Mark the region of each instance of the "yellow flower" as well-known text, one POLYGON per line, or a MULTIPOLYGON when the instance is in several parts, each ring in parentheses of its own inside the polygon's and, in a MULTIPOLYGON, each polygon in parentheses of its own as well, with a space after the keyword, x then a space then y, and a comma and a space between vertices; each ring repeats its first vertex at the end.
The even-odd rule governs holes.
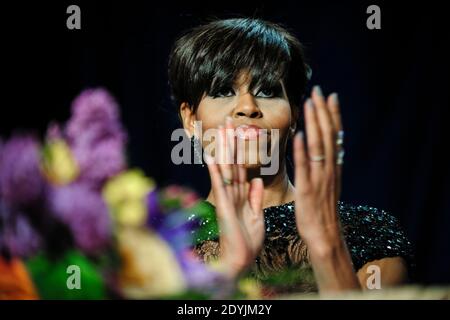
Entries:
POLYGON ((58 185, 63 185, 68 184, 77 178, 79 174, 79 167, 69 147, 63 139, 56 139, 51 141, 44 147, 43 154, 42 170, 47 179, 52 183, 58 185))
POLYGON ((143 228, 137 228, 119 227, 118 233, 118 246, 121 258, 121 269, 119 275, 120 286, 127 298, 136 299, 144 299, 162 297, 168 295, 175 295, 183 292, 186 288, 186 283, 181 269, 173 252, 167 243, 163 241, 160 237, 143 228))
POLYGON ((239 281, 238 286, 241 292, 245 294, 247 300, 248 299, 254 299, 258 300, 263 298, 262 295, 262 290, 261 286, 256 280, 249 278, 244 278, 239 281))
POLYGON ((136 226, 144 225, 147 214, 146 195, 156 186, 152 179, 146 177, 141 170, 133 169, 122 173, 108 181, 103 190, 103 197, 109 208, 113 216, 114 221, 119 225, 136 226))

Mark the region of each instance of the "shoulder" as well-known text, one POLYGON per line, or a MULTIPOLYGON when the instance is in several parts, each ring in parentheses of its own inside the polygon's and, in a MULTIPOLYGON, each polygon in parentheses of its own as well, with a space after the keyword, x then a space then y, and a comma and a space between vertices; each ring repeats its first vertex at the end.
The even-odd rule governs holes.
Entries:
POLYGON ((384 210, 365 205, 355 205, 339 202, 338 208, 344 236, 353 261, 354 267, 357 270, 370 261, 379 260, 384 258, 399 257, 403 258, 406 262, 410 271, 414 267, 412 246, 400 224, 397 218, 384 210))

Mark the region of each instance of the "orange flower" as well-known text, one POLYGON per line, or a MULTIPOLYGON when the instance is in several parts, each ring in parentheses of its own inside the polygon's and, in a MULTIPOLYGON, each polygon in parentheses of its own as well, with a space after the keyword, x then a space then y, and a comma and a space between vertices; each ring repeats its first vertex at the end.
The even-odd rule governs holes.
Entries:
POLYGON ((30 278, 26 268, 20 259, 14 258, 10 261, 8 261, 2 257, 0 257, 0 300, 35 300, 39 299, 33 283, 30 278))

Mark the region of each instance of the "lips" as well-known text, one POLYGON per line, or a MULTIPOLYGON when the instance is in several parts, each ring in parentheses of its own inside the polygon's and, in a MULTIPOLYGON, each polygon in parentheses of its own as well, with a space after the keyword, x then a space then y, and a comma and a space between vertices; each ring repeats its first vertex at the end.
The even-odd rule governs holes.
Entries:
POLYGON ((268 132, 265 130, 255 125, 241 125, 235 128, 236 136, 241 139, 246 140, 255 140, 261 135, 268 132))

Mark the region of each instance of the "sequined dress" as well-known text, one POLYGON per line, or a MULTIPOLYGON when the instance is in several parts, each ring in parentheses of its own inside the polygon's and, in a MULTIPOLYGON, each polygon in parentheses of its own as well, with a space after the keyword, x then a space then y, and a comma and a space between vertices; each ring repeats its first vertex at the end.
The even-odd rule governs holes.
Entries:
MULTIPOLYGON (((414 258, 411 244, 399 224, 396 218, 384 211, 369 206, 355 205, 338 202, 338 208, 343 234, 348 248, 350 252, 354 268, 357 271, 368 262, 388 257, 403 257, 407 264, 409 275, 412 275, 414 268, 414 258)), ((302 270, 303 275, 297 283, 292 283, 272 289, 281 293, 292 292, 313 292, 317 290, 309 260, 307 247, 298 234, 295 219, 295 212, 294 201, 283 205, 268 207, 264 211, 266 234, 263 248, 256 260, 251 275, 257 279, 264 280, 279 272, 289 269, 302 270)), ((217 222, 213 219, 202 219, 199 224, 204 228, 209 229, 208 236, 198 243, 194 251, 205 261, 210 261, 218 257, 219 251, 217 222)), ((214 206, 205 200, 205 205, 215 213, 214 206)))

